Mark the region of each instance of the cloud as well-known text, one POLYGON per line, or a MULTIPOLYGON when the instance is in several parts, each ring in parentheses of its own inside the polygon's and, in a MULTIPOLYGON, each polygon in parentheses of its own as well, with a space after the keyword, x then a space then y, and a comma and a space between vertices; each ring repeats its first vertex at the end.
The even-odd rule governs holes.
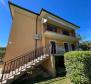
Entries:
POLYGON ((6 4, 4 0, 0 0, 0 1, 5 8, 6 6, 6 4))

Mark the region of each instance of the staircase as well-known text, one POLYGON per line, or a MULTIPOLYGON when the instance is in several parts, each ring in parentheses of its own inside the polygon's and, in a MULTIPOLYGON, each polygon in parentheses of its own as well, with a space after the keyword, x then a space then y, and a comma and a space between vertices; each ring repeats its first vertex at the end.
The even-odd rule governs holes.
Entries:
POLYGON ((21 55, 23 56, 18 56, 18 57, 13 59, 6 62, 4 62, 4 67, 0 69, 0 84, 9 84, 19 77, 19 76, 23 75, 26 71, 31 70, 36 66, 37 66, 49 58, 50 54, 50 51, 48 47, 41 47, 39 48, 35 49, 37 50, 33 50, 29 52, 26 52, 28 53, 21 55))

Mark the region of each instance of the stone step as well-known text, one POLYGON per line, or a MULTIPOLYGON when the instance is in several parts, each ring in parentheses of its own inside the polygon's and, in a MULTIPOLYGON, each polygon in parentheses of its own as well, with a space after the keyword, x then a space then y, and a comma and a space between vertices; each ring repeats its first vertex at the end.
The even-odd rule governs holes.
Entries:
MULTIPOLYGON (((9 81, 14 79, 14 77, 15 76, 17 76, 21 74, 21 72, 23 72, 30 68, 32 68, 32 66, 36 66, 35 65, 40 63, 38 62, 42 63, 40 62, 45 59, 46 58, 48 58, 46 57, 50 55, 44 55, 42 56, 41 56, 37 58, 36 59, 31 61, 32 62, 28 62, 28 63, 21 66, 15 70, 10 72, 11 73, 7 73, 3 75, 3 80, 5 81, 2 81, 2 83, 0 81, 0 84, 3 84, 7 83, 8 80, 9 80, 9 81), (6 78, 7 80, 5 80, 6 78), (14 76, 13 76, 13 75, 14 75, 14 76)), ((2 68, 0 68, 0 80, 2 76, 2 68)))

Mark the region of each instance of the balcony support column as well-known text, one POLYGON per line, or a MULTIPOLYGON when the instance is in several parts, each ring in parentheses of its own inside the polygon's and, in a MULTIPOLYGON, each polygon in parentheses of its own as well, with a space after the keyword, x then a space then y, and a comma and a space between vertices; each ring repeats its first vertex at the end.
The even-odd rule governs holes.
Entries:
POLYGON ((53 77, 57 76, 56 75, 55 62, 55 56, 51 55, 49 59, 45 61, 42 65, 47 72, 53 77))

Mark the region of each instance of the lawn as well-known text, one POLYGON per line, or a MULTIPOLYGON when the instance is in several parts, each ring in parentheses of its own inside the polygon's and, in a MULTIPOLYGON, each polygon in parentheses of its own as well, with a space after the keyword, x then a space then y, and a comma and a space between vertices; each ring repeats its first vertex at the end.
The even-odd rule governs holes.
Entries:
POLYGON ((70 80, 68 78, 62 77, 59 77, 55 78, 44 81, 36 83, 33 84, 71 84, 70 80))
POLYGON ((26 74, 22 76, 17 80, 12 83, 13 84, 71 84, 70 79, 67 78, 67 76, 66 78, 64 74, 62 74, 54 78, 50 76, 45 78, 45 76, 44 78, 42 74, 41 74, 35 77, 36 78, 32 77, 31 76, 30 74, 26 74))
POLYGON ((47 79, 39 77, 36 79, 32 78, 34 79, 30 78, 31 79, 25 79, 21 80, 21 78, 18 80, 12 83, 13 84, 71 84, 70 80, 68 78, 64 77, 59 77, 51 78, 53 77, 49 78, 45 78, 47 79))

